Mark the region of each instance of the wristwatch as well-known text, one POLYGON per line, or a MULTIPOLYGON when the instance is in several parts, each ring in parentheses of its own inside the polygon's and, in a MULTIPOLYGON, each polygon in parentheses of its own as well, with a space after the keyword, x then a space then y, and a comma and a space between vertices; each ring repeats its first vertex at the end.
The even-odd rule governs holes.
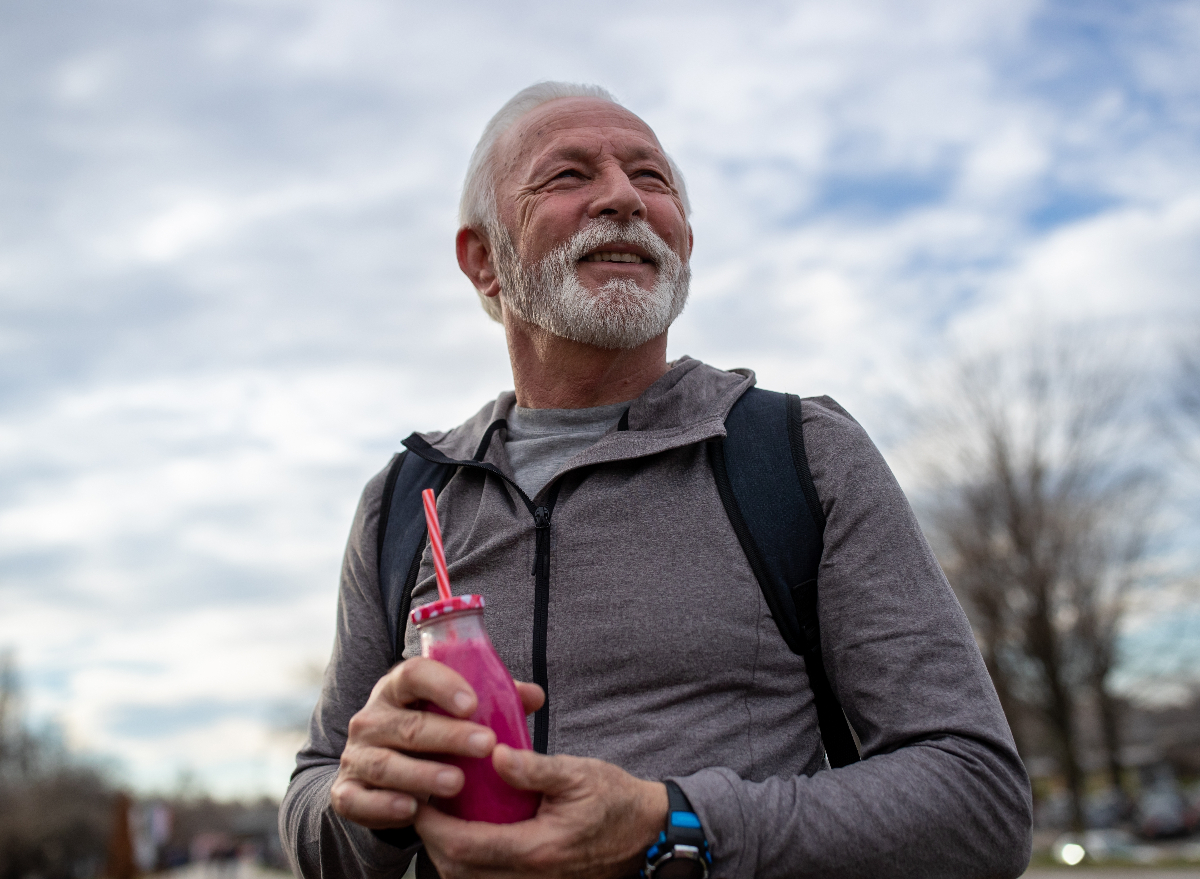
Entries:
POLYGON ((660 832, 658 840, 647 850, 645 866, 641 874, 644 879, 707 879, 712 859, 702 826, 689 801, 677 784, 671 781, 665 781, 668 797, 668 813, 665 831, 660 832))

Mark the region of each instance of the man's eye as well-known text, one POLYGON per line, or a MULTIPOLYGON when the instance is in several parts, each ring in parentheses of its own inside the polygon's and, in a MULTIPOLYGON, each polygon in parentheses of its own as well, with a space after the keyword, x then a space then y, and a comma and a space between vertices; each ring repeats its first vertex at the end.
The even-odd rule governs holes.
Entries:
POLYGON ((576 170, 572 169, 568 169, 558 173, 553 179, 574 178, 578 178, 582 175, 576 170))

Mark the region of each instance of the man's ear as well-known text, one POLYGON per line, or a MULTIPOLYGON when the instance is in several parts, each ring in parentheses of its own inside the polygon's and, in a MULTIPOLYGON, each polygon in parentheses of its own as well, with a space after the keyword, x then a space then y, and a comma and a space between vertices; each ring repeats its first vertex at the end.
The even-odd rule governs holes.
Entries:
POLYGON ((456 238, 456 252, 459 266, 481 295, 490 297, 498 295, 500 291, 500 284, 492 263, 492 255, 488 241, 475 228, 463 227, 458 232, 456 238))

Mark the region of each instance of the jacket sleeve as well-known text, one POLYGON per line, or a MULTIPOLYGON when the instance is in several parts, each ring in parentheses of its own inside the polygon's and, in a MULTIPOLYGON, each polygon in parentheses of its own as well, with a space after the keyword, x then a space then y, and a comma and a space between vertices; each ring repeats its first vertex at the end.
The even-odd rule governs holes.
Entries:
POLYGON ((334 645, 324 676, 322 690, 310 721, 308 740, 297 756, 297 764, 280 809, 280 835, 296 875, 308 879, 369 879, 402 875, 416 849, 400 849, 377 839, 368 829, 340 817, 331 808, 329 794, 347 738, 349 720, 366 702, 374 685, 391 667, 391 640, 379 590, 376 539, 383 486, 386 470, 371 480, 364 491, 354 519, 341 573, 334 645))
POLYGON ((714 855, 714 875, 727 879, 783 877, 955 877, 1018 877, 1030 857, 1032 816, 1029 781, 966 618, 921 531, 908 502, 884 460, 860 426, 831 399, 805 400, 803 429, 810 467, 827 519, 819 578, 819 617, 823 652, 831 683, 861 743, 861 763, 805 776, 746 781, 727 769, 711 768, 677 780, 700 816, 714 855))

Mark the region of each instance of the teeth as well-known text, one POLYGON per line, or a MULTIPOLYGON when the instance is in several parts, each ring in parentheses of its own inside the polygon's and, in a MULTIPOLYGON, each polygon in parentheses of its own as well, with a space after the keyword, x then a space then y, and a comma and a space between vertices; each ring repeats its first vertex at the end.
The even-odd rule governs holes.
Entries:
POLYGON ((643 263, 644 259, 634 253, 605 252, 597 252, 584 257, 584 261, 588 261, 597 262, 602 261, 632 263, 643 263))

